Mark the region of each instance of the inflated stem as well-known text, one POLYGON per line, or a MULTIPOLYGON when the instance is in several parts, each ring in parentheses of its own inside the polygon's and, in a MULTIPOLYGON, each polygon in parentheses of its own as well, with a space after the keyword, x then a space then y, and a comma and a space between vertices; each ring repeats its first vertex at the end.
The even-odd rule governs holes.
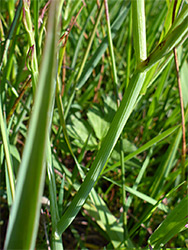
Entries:
POLYGON ((39 83, 37 86, 32 116, 30 121, 28 134, 18 175, 15 199, 11 211, 7 232, 4 249, 34 249, 35 242, 37 234, 40 211, 41 201, 45 178, 45 161, 47 140, 49 133, 50 116, 52 111, 52 104, 55 92, 55 85, 57 56, 56 51, 57 45, 56 41, 57 19, 57 14, 58 1, 52 0, 49 12, 47 34, 45 48, 40 72, 39 83))
POLYGON ((145 18, 145 1, 143 0, 133 0, 131 1, 132 9, 132 13, 133 27, 132 32, 133 30, 133 36, 135 52, 135 56, 138 64, 146 59, 147 55, 146 44, 146 37, 145 18))

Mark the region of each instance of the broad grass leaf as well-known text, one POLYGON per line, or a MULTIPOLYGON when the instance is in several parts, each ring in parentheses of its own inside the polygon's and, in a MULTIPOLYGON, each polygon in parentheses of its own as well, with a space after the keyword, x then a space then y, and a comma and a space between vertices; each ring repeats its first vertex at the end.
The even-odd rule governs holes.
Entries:
POLYGON ((71 122, 72 124, 66 126, 69 134, 72 139, 73 139, 73 143, 79 147, 83 147, 84 144, 87 139, 89 134, 90 134, 90 136, 87 147, 88 148, 91 150, 96 148, 97 146, 97 141, 94 135, 92 135, 92 130, 88 123, 87 122, 83 122, 75 116, 73 114, 71 117, 71 122))
POLYGON ((88 118, 89 121, 94 131, 97 138, 97 139, 102 140, 105 136, 106 135, 109 128, 110 123, 105 120, 105 113, 96 105, 92 107, 93 108, 89 110, 87 114, 88 118))

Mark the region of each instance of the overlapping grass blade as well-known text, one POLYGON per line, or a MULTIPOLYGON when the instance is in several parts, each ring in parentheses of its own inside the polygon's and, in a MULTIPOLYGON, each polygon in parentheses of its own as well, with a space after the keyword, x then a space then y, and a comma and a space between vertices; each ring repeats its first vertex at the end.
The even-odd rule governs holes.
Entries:
POLYGON ((49 14, 48 31, 46 39, 46 44, 40 74, 39 83, 37 89, 34 107, 29 129, 28 137, 26 143, 20 168, 17 184, 15 201, 12 208, 7 233, 5 244, 5 249, 33 249, 36 239, 39 216, 40 212, 40 201, 43 191, 45 172, 45 164, 46 146, 49 128, 50 119, 49 114, 51 112, 55 91, 55 78, 57 57, 56 52, 57 19, 56 14, 58 3, 57 1, 52 1, 49 14))
POLYGON ((68 227, 78 212, 81 208, 99 175, 105 165, 107 160, 113 149, 135 105, 136 101, 138 97, 144 81, 145 75, 144 71, 147 70, 161 59, 167 54, 170 53, 172 48, 177 45, 184 36, 188 28, 186 24, 187 19, 184 19, 181 24, 177 28, 168 34, 165 38, 165 42, 166 43, 162 42, 162 53, 160 50, 161 46, 157 46, 157 47, 152 54, 152 64, 149 59, 149 65, 147 59, 139 65, 139 71, 135 72, 130 84, 124 96, 120 106, 112 122, 109 130, 93 163, 81 187, 68 208, 63 215, 59 222, 57 226, 57 233, 60 234, 68 227), (174 37, 174 33, 177 35, 174 37), (157 55, 155 59, 154 55, 157 55))

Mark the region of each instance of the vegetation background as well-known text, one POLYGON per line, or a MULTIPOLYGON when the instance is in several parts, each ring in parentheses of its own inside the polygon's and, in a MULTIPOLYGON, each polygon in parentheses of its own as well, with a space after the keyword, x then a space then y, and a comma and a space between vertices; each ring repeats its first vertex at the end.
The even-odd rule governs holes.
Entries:
POLYGON ((188 118, 188 41, 188 3, 184 0, 163 0, 159 1, 145 0, 103 0, 74 0, 32 0, 1 0, 0 5, 0 157, 1 164, 0 173, 0 221, 1 243, 0 248, 10 249, 149 249, 188 248, 187 234, 188 220, 187 175, 188 159, 186 155, 186 147, 187 135, 185 131, 188 118))

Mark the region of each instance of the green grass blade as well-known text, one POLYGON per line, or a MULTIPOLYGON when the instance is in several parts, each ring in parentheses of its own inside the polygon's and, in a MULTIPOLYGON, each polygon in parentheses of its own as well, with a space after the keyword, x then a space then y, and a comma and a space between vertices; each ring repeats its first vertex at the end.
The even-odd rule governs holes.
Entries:
MULTIPOLYGON (((126 156, 125 155, 124 162, 125 162, 131 159, 137 155, 141 153, 149 148, 154 145, 154 144, 159 142, 165 138, 170 135, 179 128, 179 125, 178 125, 174 127, 169 129, 162 133, 157 136, 142 146, 138 149, 126 156)), ((117 167, 120 166, 120 161, 118 162, 103 172, 101 173, 104 174, 109 171, 112 170, 117 167)))
POLYGON ((102 170, 105 165, 107 160, 113 149, 123 129, 126 122, 130 115, 132 111, 140 91, 145 77, 145 73, 139 73, 134 76, 130 85, 127 90, 127 91, 115 116, 108 132, 102 143, 101 148, 98 153, 81 187, 68 208, 63 215, 59 222, 57 226, 58 230, 57 234, 61 234, 70 224, 81 208, 95 183, 102 170))
POLYGON ((15 192, 15 179, 13 170, 12 159, 10 152, 10 147, 9 142, 7 129, 5 120, 4 119, 2 109, 1 98, 0 101, 0 127, 3 144, 5 157, 6 163, 7 178, 6 178, 8 182, 8 186, 10 187, 11 196, 11 200, 14 200, 15 192))
MULTIPOLYGON (((77 89, 80 89, 85 83, 91 74, 93 70, 96 66, 102 57, 102 56, 105 52, 108 46, 108 37, 105 37, 100 45, 92 57, 86 65, 80 78, 77 85, 77 89)), ((112 39, 114 38, 124 21, 127 16, 130 6, 130 4, 127 5, 129 6, 124 7, 122 11, 121 11, 116 19, 113 23, 111 27, 111 33, 112 39)))
POLYGON ((92 2, 92 6, 93 5, 91 9, 91 12, 90 12, 84 25, 78 40, 74 55, 72 61, 71 68, 75 68, 76 62, 80 48, 81 48, 82 41, 84 37, 84 33, 86 29, 86 27, 88 23, 90 20, 90 18, 95 10, 95 2, 92 2))
POLYGON ((5 244, 5 249, 11 249, 15 248, 20 249, 34 249, 34 246, 36 238, 40 211, 40 202, 43 190, 45 173, 45 164, 46 146, 50 119, 49 114, 51 113, 52 103, 55 91, 55 72, 57 62, 56 49, 57 21, 56 14, 58 2, 52 0, 49 14, 48 31, 46 39, 46 43, 41 67, 39 83, 37 89, 35 102, 30 124, 28 136, 25 147, 18 177, 15 201, 12 208, 7 233, 5 244))
POLYGON ((0 68, 0 72, 4 62, 6 62, 8 50, 9 48, 10 42, 12 38, 16 28, 17 24, 18 24, 21 13, 22 8, 22 4, 23 4, 22 0, 20 0, 19 3, 18 8, 17 8, 15 16, 11 26, 10 31, 8 35, 8 37, 5 44, 4 50, 1 61, 0 68))
MULTIPOLYGON (((141 192, 136 190, 135 188, 130 188, 132 187, 125 186, 126 191, 135 196, 139 198, 144 201, 145 201, 154 206, 156 206, 157 203, 158 208, 163 211, 166 212, 168 212, 168 207, 163 204, 158 204, 157 200, 156 200, 149 196, 141 192)), ((103 177, 103 178, 116 185, 120 187, 123 186, 117 182, 110 179, 106 177, 103 177)))
POLYGON ((59 249, 59 250, 63 249, 62 241, 61 237, 56 237, 55 230, 56 232, 56 226, 59 220, 59 213, 57 201, 56 196, 56 182, 53 164, 52 163, 52 158, 51 152, 50 141, 48 141, 47 156, 47 171, 49 183, 50 202, 50 207, 52 222, 52 241, 53 249, 55 250, 59 249))
POLYGON ((145 1, 143 0, 132 0, 131 2, 132 10, 133 26, 132 31, 133 29, 133 37, 134 41, 135 55, 137 63, 138 64, 144 60, 145 60, 147 56, 146 43, 146 37, 145 18, 145 1))
MULTIPOLYGON (((159 191, 164 184, 164 182, 170 171, 174 165, 174 160, 177 153, 178 148, 182 137, 182 128, 180 127, 177 132, 177 133, 169 147, 167 151, 164 155, 164 157, 161 161, 161 163, 158 168, 155 174, 155 177, 152 183, 150 191, 151 191, 151 196, 154 197, 159 197, 160 195, 159 191)), ((187 121, 188 117, 188 109, 187 107, 185 114, 185 121, 187 121)))
POLYGON ((96 33, 97 27, 101 18, 104 8, 104 4, 102 3, 98 12, 97 18, 95 24, 90 38, 88 44, 86 51, 84 55, 84 57, 80 66, 76 79, 74 84, 73 87, 72 93, 69 99, 65 112, 65 118, 67 117, 68 113, 74 97, 76 88, 78 81, 79 80, 82 73, 87 59, 94 39, 94 37, 96 33))
MULTIPOLYGON (((174 195, 175 191, 185 183, 184 181, 183 183, 182 183, 175 187, 170 190, 171 191, 166 194, 166 195, 156 202, 157 203, 152 205, 154 206, 151 206, 151 205, 146 208, 142 214, 141 219, 140 217, 138 223, 135 224, 130 231, 130 235, 133 235, 138 228, 139 228, 141 224, 148 220, 152 215, 153 213, 156 209, 158 207, 161 205, 162 206, 165 208, 166 207, 167 209, 169 208, 162 203, 162 200, 163 202, 164 198, 167 198, 173 195, 174 195)), ((163 211, 168 212, 168 210, 164 211, 166 210, 163 211)))
POLYGON ((111 213, 105 203, 102 199, 96 192, 93 188, 90 194, 90 198, 92 202, 90 205, 89 202, 83 206, 85 207, 92 217, 93 215, 97 222, 100 226, 108 235, 115 249, 120 245, 123 240, 123 228, 118 224, 116 219, 111 213), (94 207, 93 205, 94 203, 94 207))
MULTIPOLYGON (((170 53, 172 53, 173 48, 178 46, 181 42, 182 41, 186 39, 185 37, 187 37, 186 35, 188 31, 188 24, 187 26, 188 21, 188 17, 186 17, 179 25, 172 30, 169 31, 162 41, 154 50, 145 61, 141 63, 138 67, 139 70, 148 70, 157 62, 162 58, 170 53)), ((187 8, 187 13, 188 11, 188 6, 187 8)))
POLYGON ((31 49, 32 53, 31 64, 30 66, 32 75, 33 76, 32 78, 33 90, 35 94, 36 85, 38 80, 38 63, 36 49, 35 36, 35 32, 34 34, 33 28, 31 16, 30 9, 30 1, 24 0, 23 1, 23 20, 25 28, 28 34, 29 45, 31 49))
POLYGON ((188 205, 188 195, 181 200, 181 201, 171 212, 166 218, 155 231, 151 236, 148 241, 149 244, 155 249, 159 249, 159 248, 164 246, 170 239, 181 231, 186 229, 186 225, 188 220, 188 215, 187 211, 188 205))

